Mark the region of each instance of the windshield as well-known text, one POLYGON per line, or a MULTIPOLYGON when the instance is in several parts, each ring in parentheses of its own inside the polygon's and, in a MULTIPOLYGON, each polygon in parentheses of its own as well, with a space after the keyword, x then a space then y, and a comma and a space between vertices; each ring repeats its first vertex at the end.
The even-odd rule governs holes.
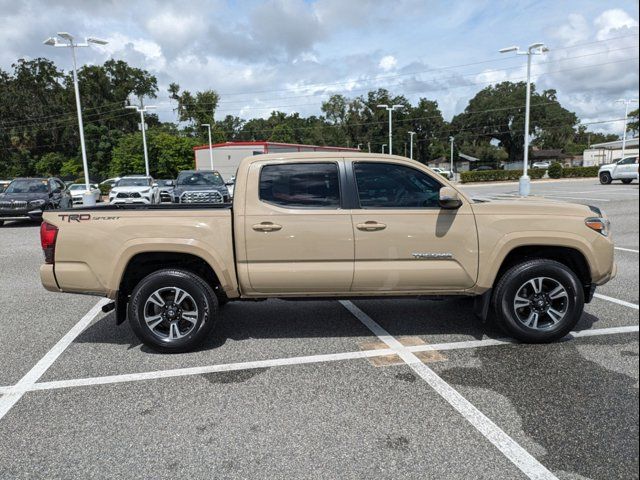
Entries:
POLYGON ((6 189, 5 193, 48 193, 48 184, 47 180, 28 180, 16 180, 11 183, 6 189))
POLYGON ((173 184, 173 180, 157 180, 157 182, 158 186, 163 187, 168 186, 172 186, 173 184))
POLYGON ((151 179, 147 178, 123 178, 116 183, 115 187, 140 187, 151 186, 151 179))
POLYGON ((224 185, 224 181, 218 172, 181 172, 178 177, 177 184, 183 186, 220 186, 224 185))

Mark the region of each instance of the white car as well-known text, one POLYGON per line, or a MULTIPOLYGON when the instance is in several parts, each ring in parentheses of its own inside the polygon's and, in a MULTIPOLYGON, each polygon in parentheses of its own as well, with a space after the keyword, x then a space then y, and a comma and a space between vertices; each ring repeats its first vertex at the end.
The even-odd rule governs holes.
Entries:
MULTIPOLYGON (((69 191, 72 197, 73 205, 83 205, 83 196, 86 191, 85 184, 81 184, 77 183, 69 186, 69 191)), ((100 195, 100 190, 97 185, 91 183, 90 188, 90 192, 94 198, 96 203, 100 201, 101 193, 100 195)))
POLYGON ((552 162, 546 161, 539 161, 541 162, 537 162, 533 163, 532 168, 537 169, 542 169, 546 170, 550 167, 551 163, 552 162))
POLYGON ((126 176, 119 179, 109 193, 109 202, 112 204, 135 204, 152 205, 160 203, 160 195, 159 188, 154 185, 154 181, 152 177, 142 176, 126 176))
POLYGON ((442 169, 437 167, 431 167, 431 170, 443 176, 448 179, 451 179, 451 171, 442 169))
POLYGON ((615 180, 621 180, 623 183, 628 184, 638 178, 639 167, 638 162, 638 156, 631 156, 623 158, 617 162, 612 164, 604 165, 599 169, 599 175, 600 183, 606 185, 610 184, 615 180))

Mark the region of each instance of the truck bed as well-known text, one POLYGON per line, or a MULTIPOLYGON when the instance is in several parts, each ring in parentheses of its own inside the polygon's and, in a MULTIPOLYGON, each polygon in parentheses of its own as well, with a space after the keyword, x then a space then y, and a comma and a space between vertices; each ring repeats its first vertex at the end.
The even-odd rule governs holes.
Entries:
POLYGON ((54 265, 43 265, 43 278, 50 279, 44 285, 51 290, 102 295, 115 299, 123 273, 129 263, 136 255, 144 253, 183 253, 198 256, 208 262, 220 276, 221 287, 232 296, 238 290, 233 243, 233 222, 231 205, 162 205, 109 205, 50 211, 44 213, 43 220, 59 228, 56 245, 54 265))

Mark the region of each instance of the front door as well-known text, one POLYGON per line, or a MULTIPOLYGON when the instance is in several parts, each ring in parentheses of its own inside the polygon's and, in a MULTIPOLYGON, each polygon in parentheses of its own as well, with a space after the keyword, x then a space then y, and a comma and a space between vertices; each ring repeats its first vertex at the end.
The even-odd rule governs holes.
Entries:
POLYGON ((439 207, 439 191, 442 185, 435 177, 418 167, 412 162, 365 162, 353 162, 353 168, 360 206, 360 210, 353 210, 352 218, 355 235, 355 268, 353 290, 359 292, 394 291, 398 292, 459 291, 472 287, 476 281, 478 266, 478 250, 477 233, 474 216, 470 206, 466 201, 459 210, 446 210, 439 207))
POLYGON ((268 293, 323 295, 350 291, 353 279, 354 242, 350 211, 341 208, 341 179, 339 163, 334 160, 324 162, 318 161, 297 163, 272 161, 253 163, 250 168, 244 222, 244 232, 246 247, 246 268, 252 295, 268 293))

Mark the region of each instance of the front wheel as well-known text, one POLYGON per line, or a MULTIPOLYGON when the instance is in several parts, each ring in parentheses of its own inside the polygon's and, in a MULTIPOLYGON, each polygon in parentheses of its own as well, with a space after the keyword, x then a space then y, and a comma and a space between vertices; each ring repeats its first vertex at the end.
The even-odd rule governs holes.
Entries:
POLYGON ((200 277, 188 271, 173 269, 165 269, 154 272, 147 276, 137 285, 132 293, 129 305, 129 322, 137 337, 147 346, 157 351, 165 353, 180 353, 192 350, 201 344, 208 336, 212 330, 218 313, 218 301, 211 287, 200 277))
POLYGON ((566 266, 556 261, 545 259, 537 259, 524 262, 513 267, 506 272, 499 281, 493 296, 493 305, 499 325, 511 336, 526 343, 542 343, 557 340, 567 335, 575 326, 581 317, 584 306, 584 291, 576 275, 566 266))
POLYGON ((4 221, 2 220, 0 220, 0 226, 1 228, 4 224, 4 221))
POLYGON ((599 175, 600 183, 604 185, 608 185, 612 183, 612 179, 611 174, 607 172, 604 172, 599 175))

